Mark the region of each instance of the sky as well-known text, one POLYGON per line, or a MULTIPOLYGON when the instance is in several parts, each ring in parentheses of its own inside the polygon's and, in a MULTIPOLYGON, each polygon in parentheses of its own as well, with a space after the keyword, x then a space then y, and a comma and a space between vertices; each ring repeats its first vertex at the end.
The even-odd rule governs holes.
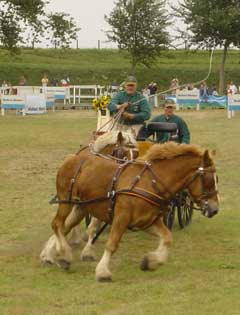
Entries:
MULTIPOLYGON (((108 25, 104 19, 104 14, 108 15, 114 7, 114 0, 51 0, 47 8, 48 11, 55 11, 68 13, 74 18, 81 30, 78 37, 79 39, 79 48, 96 48, 99 39, 101 42, 101 46, 104 48, 111 48, 116 46, 112 43, 107 43, 107 39, 103 31, 108 29, 108 25)), ((177 4, 179 0, 169 0, 168 2, 171 4, 177 4)), ((76 46, 76 42, 72 44, 76 46)), ((174 30, 169 30, 172 32, 174 30)))

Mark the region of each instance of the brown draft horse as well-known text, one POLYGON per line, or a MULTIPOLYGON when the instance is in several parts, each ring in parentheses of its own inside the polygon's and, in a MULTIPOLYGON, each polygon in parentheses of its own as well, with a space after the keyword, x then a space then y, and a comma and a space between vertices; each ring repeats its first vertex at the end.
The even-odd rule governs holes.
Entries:
MULTIPOLYGON (((45 254, 63 268, 68 268, 72 260, 72 254, 71 249, 65 237, 73 227, 81 221, 88 212, 100 220, 111 224, 111 228, 103 256, 96 268, 96 279, 100 281, 109 281, 112 277, 109 267, 111 257, 116 250, 123 234, 129 228, 135 228, 146 231, 159 237, 160 241, 158 248, 144 256, 141 265, 142 270, 154 270, 160 265, 166 263, 168 256, 168 252, 172 242, 172 234, 163 223, 162 214, 156 201, 157 195, 169 201, 179 190, 187 189, 193 199, 200 207, 204 215, 210 218, 217 214, 219 207, 216 176, 216 169, 212 158, 207 150, 203 151, 193 145, 180 145, 173 143, 167 143, 163 145, 154 145, 144 157, 144 161, 128 162, 118 170, 119 166, 114 162, 105 158, 92 155, 82 162, 81 171, 73 188, 73 195, 76 200, 86 201, 107 196, 104 200, 89 204, 85 203, 74 207, 75 216, 71 215, 71 220, 65 221, 72 209, 72 205, 67 203, 60 203, 57 214, 52 223, 55 234, 48 242, 45 248, 45 254), (109 213, 110 203, 114 203, 114 212, 109 213), (146 193, 153 198, 144 198, 142 192, 146 193), (110 185, 115 177, 115 185, 110 185), (109 201, 110 196, 114 197, 109 201)), ((61 171, 57 178, 57 193, 60 201, 66 200, 67 196, 66 186, 61 182, 61 171)), ((66 167, 62 172, 69 171, 66 167)), ((167 208, 164 202, 162 208, 167 208)))
MULTIPOLYGON (((89 154, 89 149, 96 153, 115 158, 117 163, 122 163, 126 160, 132 160, 137 158, 139 154, 139 149, 137 143, 133 134, 125 132, 117 131, 113 131, 102 134, 98 137, 94 142, 90 144, 90 147, 86 147, 82 149, 75 155, 71 155, 64 161, 69 165, 71 160, 75 165, 80 157, 81 159, 86 158, 89 154)), ((92 218, 90 226, 88 228, 88 233, 90 236, 86 245, 82 252, 81 259, 86 261, 91 260, 95 260, 95 256, 91 242, 95 235, 97 229, 101 224, 98 219, 92 218)), ((79 245, 81 242, 80 228, 77 226, 72 229, 69 239, 70 245, 74 247, 79 245)), ((70 184, 72 177, 70 179, 69 176, 71 172, 69 168, 69 171, 64 173, 61 178, 70 184)), ((75 171, 74 170, 74 166, 71 170, 75 171)))

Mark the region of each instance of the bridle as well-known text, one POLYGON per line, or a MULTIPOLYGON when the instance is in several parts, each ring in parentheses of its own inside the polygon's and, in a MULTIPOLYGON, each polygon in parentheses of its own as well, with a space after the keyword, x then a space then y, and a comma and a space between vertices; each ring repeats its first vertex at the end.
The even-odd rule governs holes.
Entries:
POLYGON ((112 153, 110 154, 112 157, 120 159, 125 161, 129 160, 133 160, 137 158, 138 156, 139 151, 134 145, 134 144, 130 142, 131 143, 125 144, 127 145, 122 145, 116 144, 113 149, 112 153), (129 154, 129 157, 126 155, 129 154))
POLYGON ((192 178, 185 184, 183 189, 188 189, 191 184, 193 184, 200 176, 201 181, 202 191, 201 195, 197 198, 196 197, 195 202, 200 206, 200 210, 205 214, 209 207, 209 198, 213 197, 218 195, 218 190, 214 189, 215 190, 207 191, 206 188, 205 177, 203 176, 207 173, 212 173, 212 174, 216 173, 216 170, 214 166, 204 167, 205 166, 200 166, 195 172, 192 178))

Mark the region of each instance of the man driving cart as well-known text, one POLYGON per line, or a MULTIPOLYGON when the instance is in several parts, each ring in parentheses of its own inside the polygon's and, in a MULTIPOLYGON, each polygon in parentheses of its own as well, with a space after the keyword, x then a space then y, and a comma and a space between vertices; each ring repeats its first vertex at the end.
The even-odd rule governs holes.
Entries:
POLYGON ((133 131, 137 137, 139 131, 143 125, 145 121, 149 119, 151 115, 151 112, 149 104, 147 100, 141 93, 137 92, 137 81, 134 76, 130 76, 125 80, 124 87, 124 91, 121 91, 116 94, 108 105, 108 108, 111 114, 115 114, 120 110, 124 110, 124 111, 118 125, 118 129, 128 132, 129 131, 133 131))

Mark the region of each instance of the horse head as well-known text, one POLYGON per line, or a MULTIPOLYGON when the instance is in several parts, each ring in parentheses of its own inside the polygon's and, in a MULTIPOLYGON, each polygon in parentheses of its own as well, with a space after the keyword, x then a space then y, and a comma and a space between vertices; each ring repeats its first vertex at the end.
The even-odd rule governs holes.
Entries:
POLYGON ((93 150, 96 152, 107 155, 110 155, 118 159, 127 160, 132 160, 137 158, 138 154, 137 143, 134 137, 131 133, 129 133, 118 131, 113 131, 104 134, 98 137, 93 146, 93 150))
POLYGON ((119 132, 117 136, 117 142, 113 150, 112 155, 113 156, 119 159, 128 160, 133 160, 137 158, 139 154, 139 151, 136 146, 136 142, 132 135, 127 133, 119 132))
POLYGON ((203 155, 202 162, 201 166, 197 170, 194 176, 190 181, 188 188, 191 195, 194 200, 199 206, 201 210, 203 215, 209 218, 211 218, 218 213, 219 209, 219 199, 217 187, 218 182, 218 178, 216 174, 216 169, 214 163, 212 156, 215 155, 214 151, 211 157, 208 150, 206 150, 203 155))

